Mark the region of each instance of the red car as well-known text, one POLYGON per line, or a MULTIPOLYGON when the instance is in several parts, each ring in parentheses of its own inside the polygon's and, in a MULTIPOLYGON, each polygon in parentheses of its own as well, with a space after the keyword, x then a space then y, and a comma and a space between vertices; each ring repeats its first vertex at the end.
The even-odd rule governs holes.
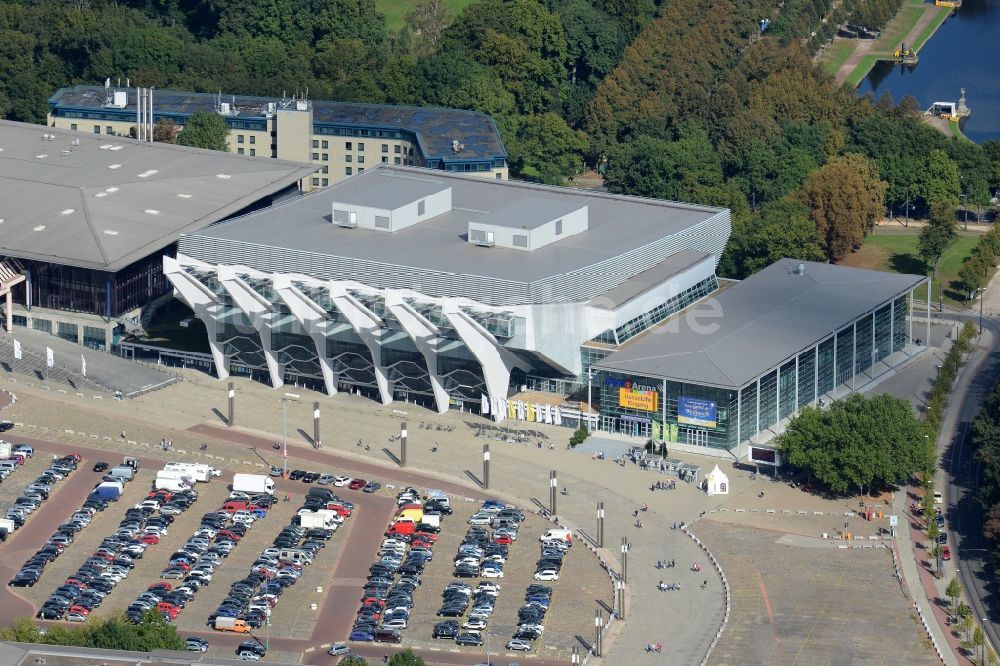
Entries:
POLYGON ((79 454, 75 453, 70 453, 65 456, 72 458, 76 463, 80 463, 82 461, 82 457, 79 454))
POLYGON ((239 541, 241 537, 240 535, 227 529, 221 530, 217 533, 217 537, 222 537, 230 539, 233 541, 239 541))
POLYGON ((71 577, 66 579, 64 584, 74 586, 82 590, 87 588, 87 584, 75 578, 71 577))
POLYGON ((69 607, 69 613, 78 613, 85 616, 89 615, 91 611, 90 609, 83 606, 76 605, 69 607))
POLYGON ((164 616, 171 620, 176 619, 181 612, 180 608, 167 602, 160 602, 157 606, 157 610, 164 614, 164 616))
POLYGON ((173 588, 173 584, 166 582, 158 582, 148 586, 147 591, 171 591, 173 588))
POLYGON ((941 547, 941 556, 943 560, 951 560, 951 555, 950 548, 946 545, 941 547))
POLYGON ((153 545, 158 544, 159 540, 158 536, 154 534, 148 534, 141 537, 141 542, 148 545, 153 545))
POLYGON ((417 539, 424 542, 428 542, 432 544, 436 542, 438 538, 437 535, 420 531, 422 532, 415 532, 413 535, 413 539, 417 539))
POLYGON ((367 483, 366 479, 356 478, 351 481, 347 488, 354 490, 359 490, 363 488, 367 483))
POLYGON ((494 543, 501 545, 510 545, 514 542, 511 537, 507 535, 500 535, 494 538, 494 543))

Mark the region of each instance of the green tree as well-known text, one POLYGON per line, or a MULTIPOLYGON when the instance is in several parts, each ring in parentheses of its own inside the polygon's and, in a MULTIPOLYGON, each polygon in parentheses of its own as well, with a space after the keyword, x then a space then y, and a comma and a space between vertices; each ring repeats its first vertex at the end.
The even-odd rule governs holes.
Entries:
POLYGON ((536 116, 521 116, 512 121, 513 130, 505 133, 505 139, 510 155, 509 161, 512 172, 522 178, 552 184, 563 184, 566 178, 578 172, 583 164, 583 153, 587 145, 586 137, 581 131, 571 129, 558 114, 549 112, 536 116))
POLYGON ((190 117, 183 129, 177 134, 176 143, 180 145, 219 151, 226 151, 228 130, 225 120, 220 115, 196 110, 190 117))
POLYGON ((924 167, 920 172, 923 176, 917 187, 926 202, 932 205, 938 201, 958 199, 961 192, 960 175, 958 166, 945 150, 936 147, 928 153, 925 159, 924 167))
POLYGON ((777 440, 779 449, 790 466, 807 473, 833 492, 844 495, 853 489, 867 495, 871 489, 902 483, 925 464, 924 429, 907 401, 884 394, 869 398, 855 394, 846 399, 835 401, 825 410, 806 408, 791 421, 787 429, 777 440))
POLYGON ((640 136, 628 142, 624 142, 611 152, 605 174, 605 183, 610 192, 638 195, 670 200, 691 200, 691 194, 700 187, 713 187, 723 183, 722 166, 706 132, 699 124, 692 123, 681 129, 675 141, 669 141, 649 136, 640 136))
POLYGON ((0 639, 7 641, 30 643, 37 643, 41 642, 42 635, 39 628, 30 618, 24 617, 19 617, 14 620, 12 625, 8 627, 0 628, 0 639))
POLYGON ((957 577, 952 577, 947 586, 945 592, 951 601, 952 611, 954 612, 957 606, 958 600, 961 596, 963 591, 961 584, 957 579, 957 577))
POLYGON ((362 657, 355 655, 348 655, 339 661, 339 666, 369 666, 369 662, 362 657))
POLYGON ((929 219, 919 235, 917 247, 918 253, 936 278, 940 258, 956 240, 958 236, 957 227, 955 221, 955 211, 956 205, 953 200, 938 200, 932 203, 929 219))
POLYGON ((389 666, 425 666, 425 661, 419 656, 415 654, 412 650, 408 648, 391 656, 388 662, 389 666))
POLYGON ((824 240, 826 254, 831 260, 839 261, 861 244, 883 212, 883 200, 887 186, 879 177, 878 167, 872 160, 857 154, 849 154, 834 159, 809 175, 803 184, 798 197, 810 209, 810 216, 824 240))
POLYGON ((823 244, 815 225, 809 218, 809 210, 798 200, 789 196, 766 205, 758 212, 747 218, 733 222, 733 230, 720 263, 719 272, 727 277, 742 279, 785 257, 809 261, 825 261, 823 244))

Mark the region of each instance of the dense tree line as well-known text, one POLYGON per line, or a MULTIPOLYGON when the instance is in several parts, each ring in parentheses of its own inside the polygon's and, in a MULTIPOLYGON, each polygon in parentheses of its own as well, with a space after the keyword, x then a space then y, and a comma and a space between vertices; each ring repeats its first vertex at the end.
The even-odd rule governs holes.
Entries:
MULTIPOLYGON (((196 90, 269 95, 308 91, 313 98, 467 108, 489 113, 497 120, 515 177, 562 184, 587 165, 603 171, 609 191, 727 206, 733 210, 734 235, 720 267, 726 276, 743 277, 781 256, 838 260, 856 248, 882 213, 925 215, 934 201, 948 199, 978 211, 1000 185, 1000 141, 981 146, 949 138, 921 123, 915 100, 858 99, 815 66, 810 55, 841 10, 889 15, 896 0, 857 0, 834 9, 830 0, 695 0, 659 3, 655 0, 478 0, 454 17, 443 0, 416 0, 403 31, 389 33, 372 0, 103 0, 42 2, 11 0, 0 5, 0 49, 8 64, 0 73, 0 114, 16 120, 44 122, 49 95, 60 86, 127 76, 136 84, 196 90), (761 34, 762 18, 771 19, 771 26, 761 34)), ((177 128, 163 127, 159 136, 175 137, 177 128)), ((192 132, 177 140, 188 143, 204 133, 192 132)))

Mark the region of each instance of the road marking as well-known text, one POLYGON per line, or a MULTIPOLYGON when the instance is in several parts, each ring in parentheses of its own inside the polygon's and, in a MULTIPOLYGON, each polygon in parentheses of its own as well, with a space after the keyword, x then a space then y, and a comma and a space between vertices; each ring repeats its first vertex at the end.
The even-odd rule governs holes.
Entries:
POLYGON ((782 664, 787 664, 787 661, 782 642, 778 633, 778 629, 774 617, 772 609, 763 579, 758 569, 757 576, 760 590, 768 617, 771 624, 775 642, 778 648, 782 664))

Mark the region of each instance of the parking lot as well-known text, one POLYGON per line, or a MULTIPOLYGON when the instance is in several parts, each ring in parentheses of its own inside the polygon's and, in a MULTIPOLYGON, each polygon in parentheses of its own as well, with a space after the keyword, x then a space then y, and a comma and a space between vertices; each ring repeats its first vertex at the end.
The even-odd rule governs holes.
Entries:
MULTIPOLYGON (((292 660, 294 640, 344 640, 349 624, 329 621, 342 605, 351 614, 356 610, 361 578, 353 571, 374 561, 377 542, 366 524, 352 543, 354 519, 348 519, 318 554, 314 565, 303 568, 302 577, 279 600, 268 627, 254 631, 254 635, 273 644, 267 659, 292 660), (322 617, 328 630, 319 629, 316 622, 322 617)), ((202 588, 173 621, 183 635, 201 634, 212 642, 212 655, 227 656, 236 635, 213 632, 205 623, 235 581, 245 577, 257 556, 290 521, 301 505, 302 496, 314 485, 279 480, 278 498, 289 491, 291 502, 277 502, 222 562, 209 585, 202 588)), ((591 633, 591 619, 572 610, 583 605, 593 608, 595 599, 611 602, 607 578, 592 554, 579 545, 567 556, 560 581, 545 583, 553 588, 551 609, 545 620, 544 636, 535 643, 534 653, 547 658, 565 658, 576 638, 591 633)), ((158 543, 150 545, 126 577, 92 613, 96 618, 126 608, 152 583, 157 582, 170 557, 198 527, 203 514, 217 510, 229 495, 230 471, 220 479, 195 485, 199 496, 189 509, 178 515, 158 543)), ((431 638, 443 589, 454 579, 452 560, 468 526, 465 521, 480 505, 454 497, 455 514, 444 518, 434 560, 426 567, 422 586, 415 592, 413 620, 403 635, 404 646, 476 654, 483 649, 459 647, 450 641, 431 638)), ((50 563, 34 587, 8 588, 37 608, 92 555, 102 540, 116 531, 126 511, 144 499, 162 462, 146 459, 132 481, 126 484, 121 498, 96 515, 59 557, 50 563)), ((511 544, 504 579, 492 580, 502 587, 485 635, 489 640, 490 653, 496 654, 512 636, 539 553, 538 536, 552 525, 531 514, 522 525, 518 541, 511 544)), ((70 478, 73 484, 59 483, 58 505, 47 503, 39 522, 45 522, 44 534, 35 529, 22 535, 8 565, 15 569, 71 514, 79 508, 102 475, 91 470, 97 459, 118 464, 119 453, 82 450, 86 458, 70 478)), ((0 486, 8 503, 48 464, 53 454, 40 447, 35 456, 0 486)), ((370 501, 379 507, 391 502, 396 490, 384 489, 375 495, 326 486, 360 507, 370 501)), ((351 474, 349 469, 332 469, 311 465, 316 471, 351 474)), ((385 512, 378 510, 378 530, 385 530, 385 512)), ((478 579, 463 579, 474 587, 478 579)))
POLYGON ((20 466, 0 482, 0 516, 7 511, 24 489, 29 484, 48 466, 51 456, 36 451, 36 455, 26 460, 25 464, 20 466))
MULTIPOLYGON (((591 615, 579 612, 579 608, 594 608, 596 598, 611 603, 611 593, 607 578, 594 555, 578 544, 567 554, 559 580, 543 583, 553 589, 551 605, 545 617, 545 628, 532 653, 551 658, 567 658, 576 636, 589 636, 593 633, 591 615)), ((455 578, 453 560, 468 527, 467 519, 480 508, 478 502, 452 501, 453 515, 443 517, 438 541, 434 545, 434 559, 425 567, 421 585, 414 593, 412 610, 408 627, 403 633, 403 642, 408 646, 482 653, 486 647, 460 647, 447 639, 436 640, 432 637, 434 625, 446 619, 435 615, 442 603, 442 593, 449 583, 457 580, 470 584, 474 589, 481 578, 455 578)), ((501 587, 493 613, 481 635, 489 641, 490 654, 500 653, 516 629, 518 609, 523 605, 526 588, 536 581, 532 579, 539 554, 539 536, 553 525, 526 511, 525 521, 521 523, 517 541, 510 545, 502 579, 488 579, 501 587)))

